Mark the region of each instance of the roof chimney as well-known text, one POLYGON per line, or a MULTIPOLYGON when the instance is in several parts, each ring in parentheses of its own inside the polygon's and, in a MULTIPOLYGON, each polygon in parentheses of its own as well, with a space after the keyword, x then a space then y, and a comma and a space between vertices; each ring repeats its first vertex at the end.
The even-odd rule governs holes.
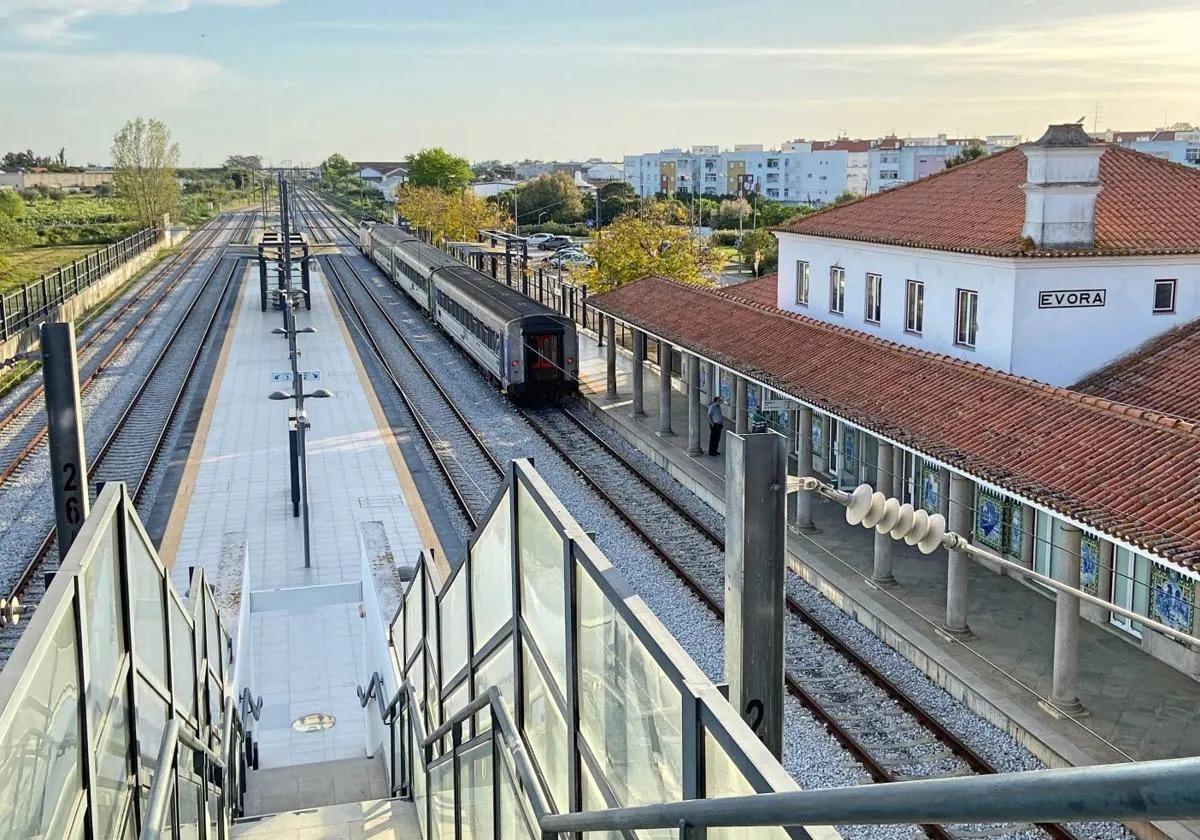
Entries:
POLYGON ((1094 246, 1096 198, 1101 189, 1099 177, 1099 163, 1106 146, 1092 140, 1079 124, 1050 125, 1039 141, 1022 147, 1027 160, 1027 181, 1023 186, 1026 198, 1025 220, 1022 233, 1029 238, 1040 248, 1090 248, 1094 246))

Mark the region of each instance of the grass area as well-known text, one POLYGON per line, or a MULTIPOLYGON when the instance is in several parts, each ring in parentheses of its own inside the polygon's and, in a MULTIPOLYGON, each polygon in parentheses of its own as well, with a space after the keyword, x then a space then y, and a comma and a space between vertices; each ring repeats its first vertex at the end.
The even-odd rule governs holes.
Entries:
POLYGON ((4 264, 0 269, 0 292, 6 293, 62 265, 68 264, 88 253, 97 250, 97 245, 63 245, 61 246, 38 246, 0 250, 0 259, 4 264))

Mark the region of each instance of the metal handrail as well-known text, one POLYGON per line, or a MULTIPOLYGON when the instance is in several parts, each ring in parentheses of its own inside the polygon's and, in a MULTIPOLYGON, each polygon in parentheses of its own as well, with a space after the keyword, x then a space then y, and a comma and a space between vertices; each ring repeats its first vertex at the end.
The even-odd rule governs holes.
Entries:
MULTIPOLYGON (((698 799, 570 813, 551 812, 520 735, 498 688, 493 686, 458 711, 446 722, 425 737, 419 717, 413 720, 420 734, 421 768, 426 770, 425 749, 441 741, 477 713, 490 707, 494 724, 524 788, 539 829, 546 836, 567 832, 637 831, 674 828, 761 827, 850 824, 1053 823, 1084 821, 1170 820, 1200 818, 1200 757, 926 780, 814 790, 802 790, 708 799, 698 799)), ((395 721, 400 703, 419 709, 415 688, 407 679, 389 703, 382 700, 383 680, 376 671, 366 690, 358 690, 364 708, 373 696, 378 697, 381 715, 388 724, 395 721)))
MULTIPOLYGON (((530 804, 536 818, 540 821, 549 811, 545 794, 530 761, 514 721, 498 687, 493 686, 471 701, 430 734, 426 736, 419 716, 412 718, 422 736, 418 745, 421 756, 422 769, 425 769, 424 755, 426 748, 434 745, 480 711, 489 708, 492 713, 495 731, 499 732, 522 786, 530 800, 530 804)), ((381 716, 385 724, 390 726, 397 718, 400 704, 405 703, 412 711, 420 708, 414 685, 407 679, 386 706, 379 691, 384 686, 380 673, 374 672, 366 690, 358 688, 360 703, 365 708, 373 695, 378 697, 381 716)))
POLYGON ((545 833, 635 830, 687 827, 756 827, 809 824, 920 824, 1033 822, 1050 823, 1102 820, 1190 819, 1200 815, 1200 757, 1166 760, 900 782, 816 790, 791 791, 714 799, 701 799, 569 814, 548 814, 538 822, 545 833))
POLYGON ((229 761, 215 752, 205 743, 180 726, 179 718, 172 718, 167 722, 156 761, 153 781, 143 824, 138 840, 156 840, 162 836, 174 785, 175 775, 172 771, 176 761, 180 744, 201 753, 209 765, 217 768, 221 773, 222 798, 225 802, 230 794, 229 788, 232 775, 226 771, 233 759, 231 742, 235 725, 234 697, 229 696, 225 704, 225 719, 222 726, 222 747, 230 752, 229 761))

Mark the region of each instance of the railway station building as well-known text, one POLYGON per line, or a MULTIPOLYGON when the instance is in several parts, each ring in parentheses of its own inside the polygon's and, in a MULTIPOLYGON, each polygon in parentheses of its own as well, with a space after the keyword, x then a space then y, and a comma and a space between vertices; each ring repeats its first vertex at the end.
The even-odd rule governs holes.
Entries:
MULTIPOLYGON (((607 370, 602 409, 629 439, 720 510, 721 461, 703 455, 704 407, 715 395, 724 403, 728 430, 745 431, 756 413, 789 438, 792 473, 816 475, 845 490, 863 483, 945 518, 976 545, 1193 638, 1200 634, 1196 596, 1200 573, 1200 402, 1193 376, 1200 349, 1200 178, 1192 170, 1091 140, 1074 126, 1055 126, 1042 139, 907 186, 810 216, 778 232, 780 274, 717 291, 652 276, 588 300, 612 347, 583 374, 607 370)), ((1048 715, 1079 720, 1090 714, 1090 698, 1078 690, 1078 675, 1116 661, 1146 654, 1191 680, 1200 679, 1200 647, 1094 603, 1067 598, 1018 575, 1030 607, 1058 598, 1044 640, 1012 639, 1053 658, 1053 681, 1026 687, 1043 692, 1048 715), (1077 643, 1080 620, 1097 628, 1095 647, 1077 643)), ((829 558, 836 567, 854 550, 869 559, 860 581, 885 604, 872 619, 869 593, 858 601, 820 568, 797 560, 793 568, 852 613, 885 632, 889 598, 939 600, 936 633, 948 641, 978 639, 972 619, 991 609, 988 593, 970 592, 958 557, 901 559, 888 540, 858 545, 826 533, 847 555, 829 558)), ((812 516, 794 505, 789 514, 794 533, 810 533, 812 516)), ((921 667, 951 688, 943 663, 926 656, 921 667)), ((1015 622, 1026 608, 1011 603, 1015 622)))

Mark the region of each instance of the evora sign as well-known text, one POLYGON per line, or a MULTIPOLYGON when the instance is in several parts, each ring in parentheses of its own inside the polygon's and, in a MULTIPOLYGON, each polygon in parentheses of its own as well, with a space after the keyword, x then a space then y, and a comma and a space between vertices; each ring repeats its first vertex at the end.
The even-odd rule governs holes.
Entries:
POLYGON ((1101 307, 1105 306, 1106 296, 1106 289, 1083 289, 1081 290, 1049 290, 1039 292, 1038 303, 1038 309, 1101 307))

